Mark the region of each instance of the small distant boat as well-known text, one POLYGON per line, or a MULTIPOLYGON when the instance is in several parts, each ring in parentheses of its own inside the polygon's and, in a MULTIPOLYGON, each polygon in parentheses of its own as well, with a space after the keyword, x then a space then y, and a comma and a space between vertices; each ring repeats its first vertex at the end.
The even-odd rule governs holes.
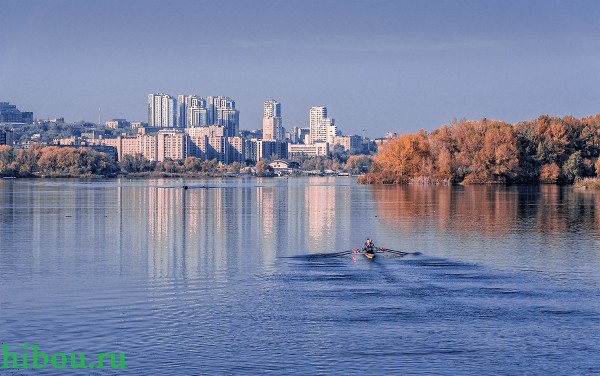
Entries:
POLYGON ((363 253, 366 258, 371 260, 374 259, 375 255, 374 253, 371 253, 367 251, 364 251, 363 253))
POLYGON ((16 179, 16 177, 12 176, 5 176, 7 177, 3 177, 3 179, 16 179))
POLYGON ((188 186, 187 185, 183 185, 182 188, 183 190, 187 190, 188 188, 188 186))

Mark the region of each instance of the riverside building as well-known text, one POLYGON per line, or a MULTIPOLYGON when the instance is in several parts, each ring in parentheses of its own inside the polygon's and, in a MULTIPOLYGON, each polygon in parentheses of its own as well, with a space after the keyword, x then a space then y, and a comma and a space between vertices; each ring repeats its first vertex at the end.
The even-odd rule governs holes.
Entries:
POLYGON ((177 107, 177 100, 170 95, 161 93, 156 94, 148 94, 148 126, 153 127, 172 128, 177 125, 177 115, 176 111, 177 107))
POLYGON ((264 102, 263 132, 263 140, 269 140, 280 141, 284 139, 284 132, 282 124, 281 109, 281 104, 274 99, 272 99, 264 102))

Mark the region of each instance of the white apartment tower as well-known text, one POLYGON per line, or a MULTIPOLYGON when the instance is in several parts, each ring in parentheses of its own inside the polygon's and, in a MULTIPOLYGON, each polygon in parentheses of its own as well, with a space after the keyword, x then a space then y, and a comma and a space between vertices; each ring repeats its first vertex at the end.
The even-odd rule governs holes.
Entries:
POLYGON ((319 142, 328 142, 332 143, 333 139, 333 136, 337 135, 337 128, 335 125, 335 120, 327 117, 327 108, 323 106, 318 106, 310 108, 310 122, 309 126, 310 130, 310 143, 313 144, 319 142))
POLYGON ((175 127, 177 123, 177 115, 176 111, 177 105, 177 100, 170 95, 161 93, 156 94, 148 94, 148 126, 153 127, 175 127))
POLYGON ((178 126, 182 128, 206 126, 209 125, 207 103, 205 99, 196 95, 179 95, 178 98, 179 109, 178 114, 178 126))
POLYGON ((227 127, 227 137, 234 137, 238 135, 239 131, 239 112, 235 108, 235 101, 228 97, 222 96, 208 96, 206 106, 209 113, 208 119, 210 125, 219 125, 227 127))
POLYGON ((274 99, 264 102, 263 133, 263 140, 269 140, 282 141, 284 137, 284 133, 282 124, 281 111, 281 104, 274 99))

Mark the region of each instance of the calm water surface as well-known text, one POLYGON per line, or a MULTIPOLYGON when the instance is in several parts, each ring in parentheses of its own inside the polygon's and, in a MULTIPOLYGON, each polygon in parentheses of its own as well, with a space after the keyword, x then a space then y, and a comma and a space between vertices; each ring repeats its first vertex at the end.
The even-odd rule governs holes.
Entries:
MULTIPOLYGON (((551 186, 529 187, 378 187, 357 185, 352 178, 243 179, 186 181, 191 189, 183 191, 179 180, 103 181, 50 180, 0 180, 0 341, 17 351, 22 344, 37 344, 44 352, 125 352, 127 368, 118 374, 342 374, 600 374, 600 193, 551 186), (349 252, 363 243, 370 236, 378 246, 418 253, 402 257, 381 253, 373 262, 349 252)), ((54 374, 56 370, 49 369, 12 372, 16 374, 54 374)))

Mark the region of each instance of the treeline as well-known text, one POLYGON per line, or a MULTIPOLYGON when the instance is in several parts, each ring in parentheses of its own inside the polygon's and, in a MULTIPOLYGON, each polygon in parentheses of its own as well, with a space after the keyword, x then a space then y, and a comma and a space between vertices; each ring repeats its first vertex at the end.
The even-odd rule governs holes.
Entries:
POLYGON ((52 144, 53 140, 57 139, 81 136, 83 132, 94 130, 99 131, 106 136, 115 136, 120 135, 124 132, 131 134, 136 134, 138 130, 132 129, 114 129, 83 121, 72 123, 57 123, 50 121, 24 125, 13 129, 14 135, 14 141, 23 143, 30 141, 34 138, 36 142, 52 144))
MULTIPOLYGON (((135 176, 220 176, 226 173, 240 173, 244 166, 237 162, 226 165, 219 163, 216 159, 210 160, 204 160, 194 157, 188 157, 183 160, 167 160, 160 162, 150 161, 141 154, 131 155, 125 155, 121 161, 117 163, 106 154, 89 149, 51 146, 44 147, 39 144, 33 144, 29 149, 18 149, 8 146, 0 146, 0 176, 29 177, 90 177, 99 176, 106 177, 122 175, 135 176)), ((337 155, 333 158, 317 157, 306 158, 299 166, 304 170, 332 170, 348 172, 357 175, 369 171, 372 161, 371 157, 363 155, 337 155)), ((273 176, 273 170, 267 165, 271 160, 260 161, 254 166, 255 174, 259 176, 273 176)))
POLYGON ((359 178, 359 182, 368 184, 443 183, 483 184, 492 183, 511 184, 528 183, 552 183, 569 184, 581 178, 600 176, 600 114, 580 119, 568 116, 562 118, 541 116, 537 119, 518 123, 514 125, 499 121, 484 119, 477 121, 453 121, 450 126, 445 125, 429 134, 422 130, 415 134, 402 135, 384 144, 375 156, 370 172, 359 178))
POLYGON ((63 148, 54 146, 44 147, 35 145, 27 149, 15 149, 9 146, 0 146, 0 176, 7 176, 30 177, 36 176, 57 177, 77 177, 108 176, 116 174, 119 170, 119 166, 106 154, 87 149, 63 148))
MULTIPOLYGON (((216 160, 204 161, 194 157, 189 157, 181 161, 167 160, 163 162, 156 162, 150 161, 140 154, 124 156, 123 160, 118 163, 111 158, 107 154, 84 148, 75 148, 51 146, 45 147, 35 144, 28 149, 16 149, 9 146, 0 146, 0 176, 31 177, 108 177, 121 175, 142 176, 158 176, 191 175, 203 176, 216 174, 224 171, 216 160)), ((227 167, 229 171, 239 170, 239 163, 227 167)))

